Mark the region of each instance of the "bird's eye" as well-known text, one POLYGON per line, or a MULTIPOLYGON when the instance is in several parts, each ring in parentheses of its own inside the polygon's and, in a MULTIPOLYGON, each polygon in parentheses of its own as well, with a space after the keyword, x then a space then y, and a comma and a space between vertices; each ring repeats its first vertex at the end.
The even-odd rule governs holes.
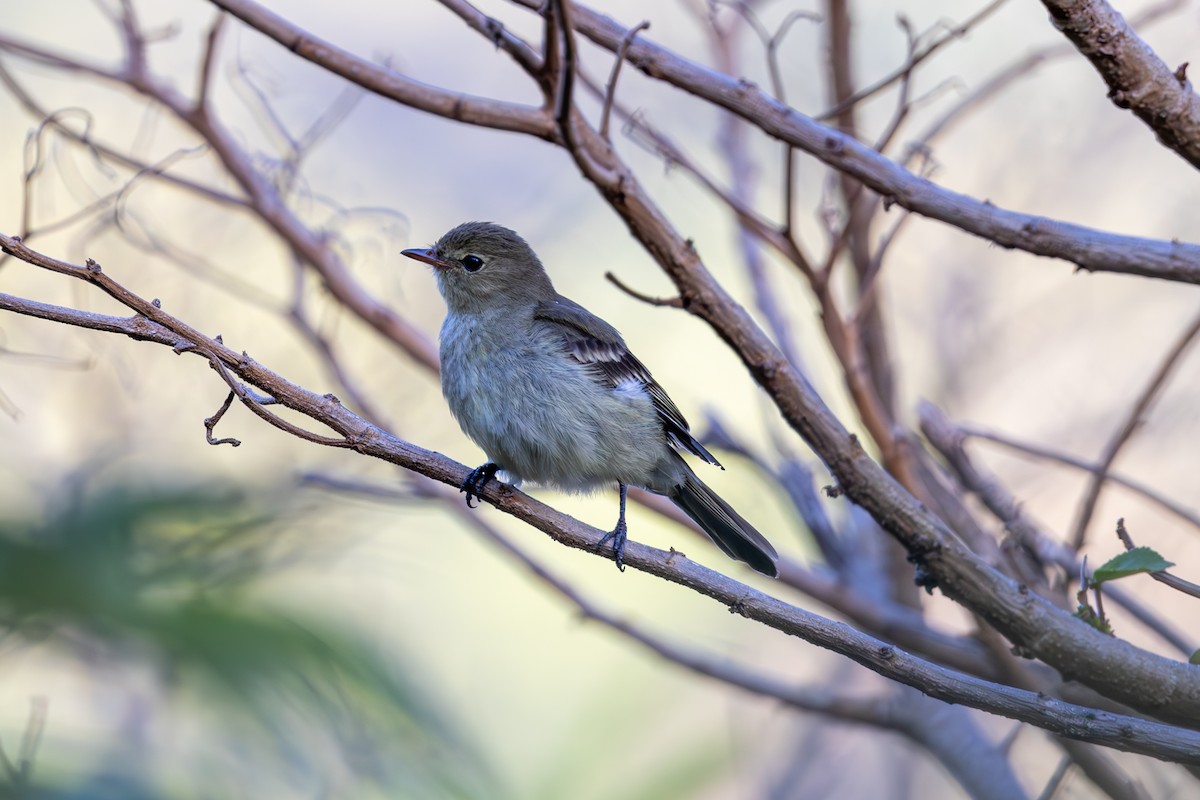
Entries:
POLYGON ((461 259, 465 270, 472 273, 479 271, 484 266, 484 262, 480 257, 473 255, 469 255, 461 259))

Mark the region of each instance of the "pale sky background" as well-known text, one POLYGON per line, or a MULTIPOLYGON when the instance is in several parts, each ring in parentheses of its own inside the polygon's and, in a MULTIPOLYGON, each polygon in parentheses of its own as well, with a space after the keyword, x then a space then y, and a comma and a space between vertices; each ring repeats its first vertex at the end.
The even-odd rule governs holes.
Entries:
MULTIPOLYGON (((407 660, 484 749, 514 797, 614 797, 676 760, 701 754, 721 778, 702 797, 747 797, 798 755, 801 742, 830 759, 856 758, 888 774, 913 753, 901 740, 838 726, 821 742, 804 739, 821 720, 794 715, 667 665, 577 615, 516 565, 434 507, 390 507, 335 496, 297 530, 334 556, 290 568, 263 585, 263 595, 361 633, 379 650, 407 660)), ((647 294, 670 294, 670 284, 561 150, 533 139, 462 126, 364 95, 344 122, 304 162, 305 219, 327 225, 337 207, 382 209, 338 227, 358 278, 434 338, 444 310, 428 270, 398 255, 466 219, 492 219, 522 232, 540 254, 560 290, 615 323, 697 428, 713 408, 752 444, 765 445, 785 429, 744 371, 704 324, 679 312, 642 305, 603 280, 606 269, 647 294)), ((1194 287, 1127 277, 1075 274, 1069 265, 1000 249, 937 222, 915 219, 892 250, 882 278, 907 415, 921 396, 942 402, 957 417, 1089 457, 1096 455, 1167 347, 1197 310, 1194 287)), ((219 406, 226 389, 203 363, 157 346, 0 315, 0 345, 87 365, 0 356, 0 390, 19 414, 0 413, 0 509, 29 509, 81 464, 137 476, 225 479, 273 486, 305 470, 388 482, 395 473, 362 458, 296 441, 236 408, 217 432, 244 440, 239 449, 207 447, 201 422, 219 406)), ((1113 107, 1092 67, 1072 54, 1017 82, 935 146, 938 183, 1007 208, 1139 236, 1197 240, 1200 179, 1130 114, 1113 107)), ((186 196, 146 186, 127 198, 131 220, 213 265, 215 277, 139 253, 111 231, 92 237, 86 224, 32 243, 63 260, 95 258, 116 278, 183 319, 316 392, 335 388, 288 326, 227 277, 288 298, 288 263, 254 222, 186 196)), ((662 633, 800 682, 837 681, 881 692, 880 680, 837 657, 747 623, 689 592, 563 548, 486 507, 478 511, 596 600, 662 633)), ((279 2, 270 8, 345 49, 392 64, 406 75, 450 89, 536 104, 534 89, 515 66, 435 2, 279 2)), ((232 20, 226 30, 213 97, 224 122, 266 160, 278 156, 237 69, 251 76, 294 135, 304 130, 345 89, 342 83, 232 20)), ((48 669, 52 657, 35 654, 0 666, 0 741, 19 736, 31 693, 52 698, 46 750, 115 735, 111 724, 148 693, 143 675, 48 669)), ((400 436, 474 466, 483 456, 457 429, 432 378, 344 316, 325 315, 349 369, 400 436)), ((992 19, 919 70, 914 94, 949 85, 900 137, 910 140, 948 103, 1027 53, 1061 41, 1038 2, 1012 0, 992 19)), ((3 56, 3 62, 50 109, 87 109, 97 137, 155 160, 195 140, 127 94, 3 56)), ((1118 466, 1184 502, 1197 496, 1198 364, 1195 354, 1181 368, 1118 466)), ((753 304, 728 216, 688 178, 620 136, 618 147, 710 268, 743 303, 753 304)), ((113 65, 118 39, 94 4, 80 0, 7 1, 3 34, 113 65)), ((894 68, 905 57, 898 12, 923 31, 941 19, 961 20, 983 3, 917 1, 857 3, 857 77, 864 85, 894 68)), ((627 68, 618 94, 723 179, 712 110, 627 68)), ((1186 577, 1200 578, 1200 542, 1194 532, 1112 488, 1096 513, 1093 564, 1118 552, 1110 522, 1123 514, 1141 541, 1159 547, 1186 577)), ((138 2, 145 27, 173 26, 173 35, 152 49, 154 68, 190 94, 212 7, 199 0, 138 2)), ((1082 483, 1079 476, 979 447, 1033 513, 1056 531, 1068 528, 1082 483)), ((121 185, 77 150, 60 144, 33 197, 36 220, 54 220, 121 185)), ((728 473, 703 475, 788 554, 807 555, 807 539, 778 497, 756 486, 752 467, 734 460, 728 473)), ((775 264, 770 280, 794 317, 800 349, 826 401, 847 408, 807 292, 785 265, 775 264)), ((23 148, 37 122, 0 91, 0 231, 15 233, 21 219, 23 148)), ((704 62, 704 36, 678 3, 593 2, 625 25, 652 19, 648 37, 704 62)), ((780 55, 791 103, 808 114, 824 109, 820 29, 801 21, 780 55)), ((98 310, 113 310, 110 302, 58 276, 10 262, 0 272, 0 291, 98 310)), ((762 585, 706 544, 634 507, 631 535, 762 585)), ((1199 12, 1192 6, 1144 34, 1166 63, 1197 62, 1199 12)), ((200 762, 189 747, 216 748, 204 728, 163 712, 159 755, 188 775, 200 762)), ((817 216, 825 170, 801 154, 801 219, 812 250, 822 241, 817 216)), ((808 784, 808 797, 876 795, 888 784, 866 769, 808 784)), ((615 493, 575 499, 542 492, 538 496, 594 525, 608 528, 616 511, 615 493)), ((1017 764, 1028 768, 1034 793, 1057 759, 1036 734, 1018 741, 1017 764)), ((777 209, 778 146, 757 136, 763 207, 777 209)), ((960 796, 939 769, 920 758, 914 784, 938 797, 960 796)), ((530 14, 498 1, 478 5, 534 39, 540 26, 530 14)), ((866 106, 866 127, 877 132, 892 111, 891 93, 866 106)), ((766 84, 760 49, 747 38, 745 75, 766 84)), ((611 58, 583 43, 584 65, 606 78, 611 58)), ((810 5, 777 0, 763 14, 768 23, 810 5)), ((940 596, 931 600, 935 615, 958 626, 962 617, 940 596)), ((1176 601, 1156 585, 1138 584, 1151 604, 1176 601)), ((208 178, 213 167, 198 157, 179 171, 208 178)), ((999 737, 1010 726, 990 719, 984 726, 999 737)), ((1128 16, 1148 4, 1121 3, 1128 16)))

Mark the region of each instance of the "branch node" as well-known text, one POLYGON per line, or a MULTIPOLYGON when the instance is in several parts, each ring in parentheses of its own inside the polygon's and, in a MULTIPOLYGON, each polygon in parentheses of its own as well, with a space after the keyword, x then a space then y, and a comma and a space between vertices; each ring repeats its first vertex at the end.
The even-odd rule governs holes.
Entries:
POLYGON ((207 443, 214 446, 224 444, 228 444, 233 447, 237 447, 241 444, 240 440, 231 437, 221 438, 220 439, 214 438, 214 429, 220 420, 229 409, 235 397, 235 392, 231 390, 227 395, 225 400, 215 414, 205 419, 203 424, 206 430, 206 439, 207 443))
POLYGON ((665 306, 677 308, 683 308, 684 305, 682 297, 662 298, 650 296, 639 292, 626 285, 611 272, 606 272, 605 277, 618 288, 636 299, 654 306, 665 306))
POLYGON ((484 19, 483 24, 484 30, 495 47, 499 49, 503 41, 504 27, 503 23, 499 20, 489 16, 484 19))

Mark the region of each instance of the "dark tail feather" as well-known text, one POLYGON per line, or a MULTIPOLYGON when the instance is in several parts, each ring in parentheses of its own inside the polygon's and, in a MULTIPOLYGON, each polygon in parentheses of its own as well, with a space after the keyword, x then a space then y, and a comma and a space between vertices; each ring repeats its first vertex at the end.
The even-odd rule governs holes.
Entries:
POLYGON ((746 562, 755 570, 771 577, 778 577, 777 553, 771 544, 723 500, 692 474, 681 484, 669 498, 704 530, 721 549, 732 558, 746 562))

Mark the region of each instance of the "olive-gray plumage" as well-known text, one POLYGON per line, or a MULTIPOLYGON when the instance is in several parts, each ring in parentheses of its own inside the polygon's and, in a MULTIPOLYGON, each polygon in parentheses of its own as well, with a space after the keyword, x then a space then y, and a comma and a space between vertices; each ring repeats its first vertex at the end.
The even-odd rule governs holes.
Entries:
POLYGON ((617 330, 576 303, 557 293, 533 249, 515 232, 493 223, 467 222, 446 233, 429 249, 403 251, 405 255, 432 265, 448 310, 440 335, 442 389, 451 410, 466 433, 484 450, 491 462, 476 470, 464 486, 469 496, 500 468, 512 477, 570 491, 587 491, 617 483, 621 492, 621 513, 612 537, 619 567, 625 542, 625 489, 632 484, 669 497, 727 553, 767 575, 777 575, 775 549, 751 526, 700 481, 678 452, 684 449, 711 464, 720 464, 691 434, 682 413, 625 344, 617 330))

